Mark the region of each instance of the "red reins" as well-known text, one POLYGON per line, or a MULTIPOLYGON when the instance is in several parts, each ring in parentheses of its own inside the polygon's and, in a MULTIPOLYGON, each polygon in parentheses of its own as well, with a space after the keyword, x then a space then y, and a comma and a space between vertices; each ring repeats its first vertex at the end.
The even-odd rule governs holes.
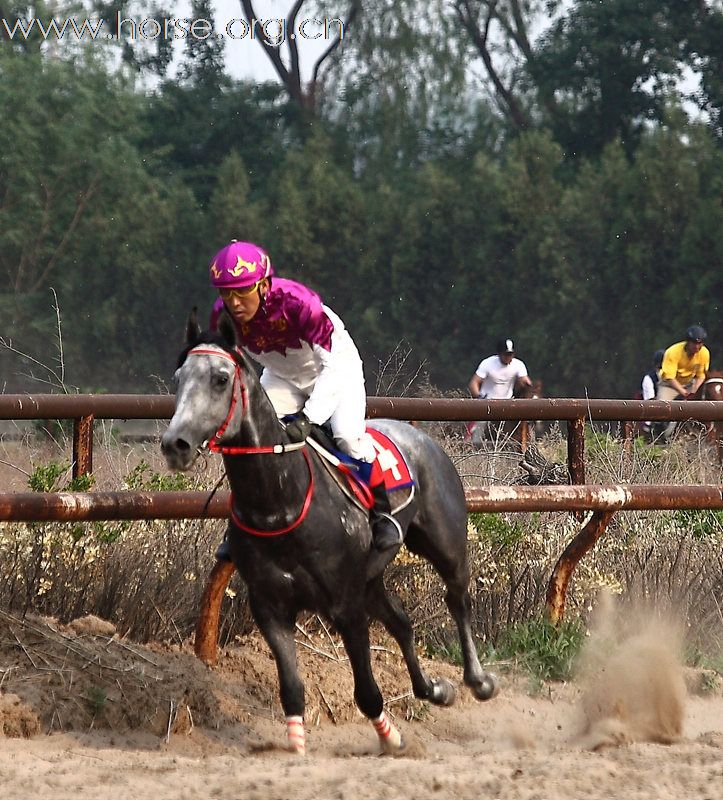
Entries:
POLYGON ((246 387, 241 375, 241 367, 237 360, 227 351, 196 347, 189 351, 187 355, 211 355, 224 358, 232 362, 234 366, 234 374, 231 399, 228 413, 224 421, 207 444, 210 451, 224 455, 245 455, 284 454, 302 448, 309 472, 309 482, 300 513, 294 522, 284 528, 271 531, 266 531, 248 526, 241 522, 237 514, 234 494, 232 489, 232 520, 239 528, 252 535, 264 537, 278 536, 292 531, 301 524, 309 511, 314 489, 314 479, 312 466, 305 443, 293 444, 282 443, 275 445, 254 447, 221 445, 220 440, 225 433, 233 417, 238 401, 238 393, 242 399, 242 411, 245 416, 248 406, 248 400, 246 387))

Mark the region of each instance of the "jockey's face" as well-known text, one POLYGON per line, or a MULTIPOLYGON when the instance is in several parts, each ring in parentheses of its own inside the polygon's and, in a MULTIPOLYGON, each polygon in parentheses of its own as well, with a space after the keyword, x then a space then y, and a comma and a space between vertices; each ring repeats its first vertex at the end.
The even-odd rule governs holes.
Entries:
POLYGON ((699 352, 703 346, 703 342, 696 340, 688 340, 685 345, 685 349, 689 356, 691 357, 699 352))
POLYGON ((514 357, 514 353, 499 353, 498 356, 501 362, 505 365, 509 365, 514 357))
POLYGON ((224 289, 219 292, 229 313, 236 322, 243 323, 248 322, 254 318, 261 304, 262 299, 268 290, 268 281, 265 279, 248 289, 224 289))

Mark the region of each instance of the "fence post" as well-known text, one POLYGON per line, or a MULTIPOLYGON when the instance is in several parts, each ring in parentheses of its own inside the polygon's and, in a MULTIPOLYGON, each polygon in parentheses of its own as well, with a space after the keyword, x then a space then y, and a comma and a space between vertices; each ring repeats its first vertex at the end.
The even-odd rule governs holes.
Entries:
POLYGON ((567 422, 568 438, 568 468, 572 484, 585 484, 585 476, 584 441, 585 418, 575 418, 567 422))
POLYGON ((82 475, 87 475, 92 473, 93 467, 93 429, 94 415, 89 415, 73 419, 73 467, 72 472, 73 478, 77 478, 82 475))
POLYGON ((224 560, 217 560, 209 576, 200 606, 200 610, 195 633, 194 650, 197 657, 209 666, 215 665, 218 659, 217 646, 221 607, 226 588, 235 570, 235 564, 224 560))
MULTIPOLYGON (((585 422, 584 418, 580 417, 567 421, 568 443, 568 468, 571 484, 585 484, 585 444, 584 440, 585 422)), ((585 518, 585 513, 581 511, 575 511, 573 514, 574 518, 581 522, 585 518)))
POLYGON ((604 533, 615 511, 593 511, 591 518, 584 527, 574 538, 566 548, 556 564, 549 582, 546 597, 546 609, 548 617, 555 625, 561 622, 564 616, 567 588, 573 572, 575 568, 584 555, 589 552, 604 533))

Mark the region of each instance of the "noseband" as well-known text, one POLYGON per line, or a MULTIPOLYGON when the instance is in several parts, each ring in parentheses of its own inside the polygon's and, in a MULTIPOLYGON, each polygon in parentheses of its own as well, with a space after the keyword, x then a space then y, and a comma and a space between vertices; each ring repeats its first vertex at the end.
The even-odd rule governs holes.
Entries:
POLYGON ((224 455, 248 455, 283 454, 302 449, 309 473, 309 481, 301 511, 296 519, 289 525, 281 529, 266 531, 247 526, 237 517, 235 499, 232 492, 232 519, 235 525, 249 534, 262 537, 278 536, 294 530, 305 518, 309 510, 314 490, 314 478, 311 462, 304 442, 288 444, 284 443, 268 446, 249 447, 221 445, 220 440, 225 433, 234 415, 240 394, 242 405, 242 411, 245 416, 248 409, 248 392, 242 376, 240 364, 231 354, 223 350, 216 350, 200 347, 194 347, 186 355, 210 355, 224 358, 234 364, 234 373, 231 399, 227 416, 214 435, 206 444, 210 451, 224 455))

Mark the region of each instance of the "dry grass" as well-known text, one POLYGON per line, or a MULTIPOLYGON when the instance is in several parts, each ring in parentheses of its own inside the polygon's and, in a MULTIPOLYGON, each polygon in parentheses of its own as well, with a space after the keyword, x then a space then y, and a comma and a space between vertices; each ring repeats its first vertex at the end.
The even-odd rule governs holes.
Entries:
MULTIPOLYGON (((0 525, 0 607, 14 613, 39 613, 66 621, 91 613, 113 621, 120 633, 137 641, 160 640, 182 642, 193 632, 202 589, 225 525, 222 521, 185 520, 172 522, 0 525)), ((690 638, 700 649, 723 649, 721 598, 723 594, 723 527, 719 513, 661 512, 619 512, 604 537, 579 566, 568 592, 568 615, 585 617, 601 588, 612 590, 633 604, 641 598, 673 609, 687 622, 690 638)), ((495 642, 502 630, 541 611, 551 568, 580 525, 567 513, 506 513, 474 516, 468 531, 475 633, 482 641, 495 642)), ((664 449, 636 443, 631 449, 604 433, 589 433, 587 443, 589 482, 680 483, 721 483, 721 472, 706 442, 692 437, 664 449)), ((388 583, 400 593, 420 636, 431 650, 455 648, 456 635, 443 601, 443 587, 430 566, 403 552, 388 574, 388 583)), ((111 426, 99 427, 95 453, 96 487, 105 489, 136 488, 174 488, 163 483, 170 479, 159 457, 157 442, 122 444, 111 426)), ((503 438, 479 451, 466 442, 462 427, 423 424, 451 455, 467 487, 516 482, 523 478, 518 451, 503 438)), ((19 441, 0 440, 0 470, 7 490, 24 490, 30 474, 49 462, 70 462, 70 445, 66 438, 55 441, 28 435, 19 441)), ((222 644, 249 630, 251 625, 242 584, 234 578, 224 602, 221 635, 222 644)), ((201 460, 187 487, 210 490, 219 478, 220 460, 201 460)), ((550 461, 565 461, 565 440, 558 426, 537 443, 550 461)))

